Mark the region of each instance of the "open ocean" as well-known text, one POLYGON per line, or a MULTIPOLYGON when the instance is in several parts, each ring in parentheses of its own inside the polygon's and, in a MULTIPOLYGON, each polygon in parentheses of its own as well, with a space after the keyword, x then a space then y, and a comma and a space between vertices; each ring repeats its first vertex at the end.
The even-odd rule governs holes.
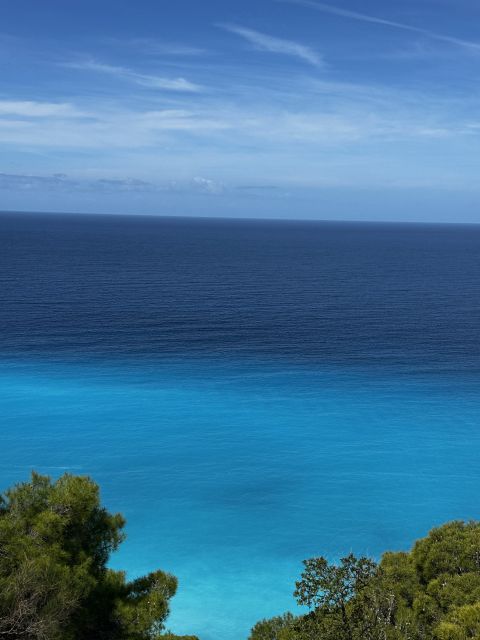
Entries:
POLYGON ((434 526, 454 518, 480 518, 480 226, 367 224, 30 214, 0 214, 0 487, 25 479, 32 468, 56 476, 65 470, 90 475, 101 484, 105 505, 126 514, 128 539, 111 564, 134 575, 158 568, 171 571, 181 580, 168 625, 176 633, 196 633, 203 640, 244 640, 256 620, 294 608, 292 592, 304 558, 322 554, 334 559, 351 551, 376 557, 385 549, 404 549, 434 526))

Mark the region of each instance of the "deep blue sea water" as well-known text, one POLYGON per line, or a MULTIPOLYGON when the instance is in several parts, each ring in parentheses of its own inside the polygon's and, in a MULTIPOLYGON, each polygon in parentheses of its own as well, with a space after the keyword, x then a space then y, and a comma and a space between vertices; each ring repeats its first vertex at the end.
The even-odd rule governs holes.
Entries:
POLYGON ((0 485, 4 487, 27 477, 32 468, 57 476, 65 470, 90 474, 100 482, 107 507, 126 513, 128 540, 112 562, 133 575, 160 567, 176 574, 181 582, 168 625, 176 632, 197 633, 204 640, 242 640, 255 620, 293 608, 292 590, 303 558, 322 553, 333 559, 351 551, 378 556, 384 549, 404 549, 432 527, 452 518, 480 518, 480 226, 397 225, 206 220, 102 216, 0 214, 0 485))

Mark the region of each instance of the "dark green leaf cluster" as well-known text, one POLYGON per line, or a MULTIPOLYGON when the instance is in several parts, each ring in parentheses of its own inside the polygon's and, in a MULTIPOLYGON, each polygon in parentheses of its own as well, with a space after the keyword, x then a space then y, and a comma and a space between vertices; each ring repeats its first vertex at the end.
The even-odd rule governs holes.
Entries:
POLYGON ((19 640, 148 640, 161 637, 169 610, 169 601, 176 592, 177 578, 158 570, 134 581, 127 581, 124 572, 110 570, 106 565, 111 552, 115 551, 124 538, 124 518, 118 514, 111 514, 101 506, 98 486, 88 478, 66 474, 53 483, 49 478, 33 473, 30 482, 17 485, 0 497, 0 639, 19 640))
POLYGON ((286 615, 259 622, 252 630, 249 640, 467 640, 480 639, 480 523, 456 521, 433 530, 426 538, 417 541, 410 552, 386 552, 378 564, 367 558, 360 558, 350 555, 333 564, 321 557, 304 561, 304 570, 294 593, 298 603, 309 607, 309 613, 301 616, 286 615))

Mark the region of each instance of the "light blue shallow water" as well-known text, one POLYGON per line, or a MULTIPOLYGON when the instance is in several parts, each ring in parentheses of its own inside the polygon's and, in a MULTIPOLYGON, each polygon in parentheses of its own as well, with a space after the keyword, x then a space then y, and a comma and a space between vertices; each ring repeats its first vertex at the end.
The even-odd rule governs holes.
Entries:
POLYGON ((181 579, 169 624, 176 633, 197 633, 202 640, 243 640, 257 619, 292 609, 294 581, 305 558, 320 553, 334 559, 351 551, 377 556, 386 549, 404 549, 434 526, 454 518, 480 518, 480 226, 381 225, 0 214, 0 486, 25 479, 32 468, 57 476, 66 470, 90 475, 100 483, 106 505, 127 515, 128 540, 111 562, 133 576, 162 567, 181 579))
POLYGON ((404 548, 434 525, 452 518, 480 518, 478 491, 480 484, 480 398, 477 380, 464 378, 459 386, 456 376, 404 376, 385 371, 324 369, 258 363, 227 365, 212 361, 153 363, 130 362, 88 365, 3 360, 0 369, 0 413, 2 424, 1 486, 25 478, 31 467, 56 476, 64 470, 91 474, 101 485, 107 507, 124 512, 128 520, 128 539, 112 564, 128 569, 132 575, 160 567, 171 571, 181 579, 169 624, 175 632, 198 633, 204 640, 245 638, 255 620, 293 608, 292 589, 303 558, 322 553, 334 558, 351 551, 376 556, 387 548, 404 548))

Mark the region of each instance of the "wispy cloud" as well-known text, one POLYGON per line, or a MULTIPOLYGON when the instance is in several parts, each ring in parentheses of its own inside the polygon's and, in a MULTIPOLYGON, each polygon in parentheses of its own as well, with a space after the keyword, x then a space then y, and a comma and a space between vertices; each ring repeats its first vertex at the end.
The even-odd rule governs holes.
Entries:
POLYGON ((151 183, 141 180, 132 178, 118 179, 106 179, 82 180, 71 178, 65 174, 58 173, 50 175, 15 174, 0 173, 0 189, 11 190, 29 190, 44 189, 56 191, 100 191, 111 192, 126 191, 130 192, 135 191, 145 191, 150 190, 154 187, 151 183))
POLYGON ((300 5, 311 8, 318 11, 335 15, 349 19, 386 26, 423 35, 436 40, 441 41, 468 49, 474 51, 480 51, 480 43, 450 36, 443 34, 424 28, 371 15, 344 9, 328 4, 311 0, 277 0, 277 2, 300 5))
POLYGON ((220 27, 243 38, 257 49, 263 51, 295 57, 318 67, 323 66, 324 62, 321 56, 312 48, 294 41, 279 38, 237 25, 231 24, 219 24, 220 27))
POLYGON ((192 186, 193 188, 203 193, 215 195, 222 193, 225 187, 220 183, 212 179, 199 176, 193 177, 192 186))
POLYGON ((159 193, 163 192, 180 193, 191 193, 211 195, 220 195, 224 190, 224 185, 209 178, 196 176, 190 179, 183 180, 152 182, 130 177, 124 178, 99 178, 93 179, 73 177, 62 173, 57 173, 50 175, 0 173, 0 190, 13 191, 37 191, 70 192, 117 193, 159 193))
POLYGON ((87 61, 63 63, 62 66, 83 71, 89 71, 107 74, 121 79, 129 81, 141 86, 156 89, 180 92, 200 92, 203 88, 199 85, 183 78, 167 78, 149 74, 140 73, 124 67, 111 65, 98 62, 94 60, 85 60, 87 61))
POLYGON ((188 165, 192 151, 203 156, 209 150, 223 158, 234 148, 239 157, 249 156, 249 148, 269 150, 301 144, 303 150, 343 144, 358 145, 363 142, 454 137, 473 137, 480 131, 471 125, 476 122, 470 108, 461 114, 457 103, 451 104, 437 96, 385 91, 379 88, 310 80, 291 87, 292 96, 303 95, 304 103, 300 106, 297 102, 276 104, 268 93, 261 96, 261 90, 257 88, 257 97, 263 104, 260 110, 256 104, 233 105, 220 98, 211 98, 205 103, 190 104, 190 108, 144 109, 107 103, 75 106, 58 103, 0 102, 0 143, 20 149, 65 149, 113 151, 117 149, 128 149, 131 153, 156 151, 158 158, 164 158, 166 170, 170 170, 173 156, 178 157, 183 165, 188 165), (71 117, 77 112, 78 118, 71 117))
POLYGON ((83 115, 83 112, 77 109, 69 103, 56 103, 32 101, 22 101, 0 100, 0 116, 35 117, 51 117, 74 118, 83 115))
MULTIPOLYGON (((31 109, 31 115, 27 117, 25 109, 21 109, 22 113, 0 113, 0 142, 30 148, 102 149, 125 148, 131 149, 150 148, 159 148, 164 150, 165 145, 182 136, 205 136, 212 142, 212 137, 236 126, 231 117, 225 117, 222 108, 189 110, 185 109, 141 110, 118 107, 114 108, 109 104, 103 107, 95 106, 86 111, 78 110, 79 117, 75 119, 70 116, 66 117, 59 115, 55 117, 38 118, 39 109, 31 109)), ((55 113, 53 104, 51 111, 42 113, 55 113)))
POLYGON ((201 56, 207 53, 205 49, 180 43, 168 42, 147 38, 134 38, 128 41, 131 46, 139 48, 146 54, 154 56, 168 56, 191 57, 201 56))

